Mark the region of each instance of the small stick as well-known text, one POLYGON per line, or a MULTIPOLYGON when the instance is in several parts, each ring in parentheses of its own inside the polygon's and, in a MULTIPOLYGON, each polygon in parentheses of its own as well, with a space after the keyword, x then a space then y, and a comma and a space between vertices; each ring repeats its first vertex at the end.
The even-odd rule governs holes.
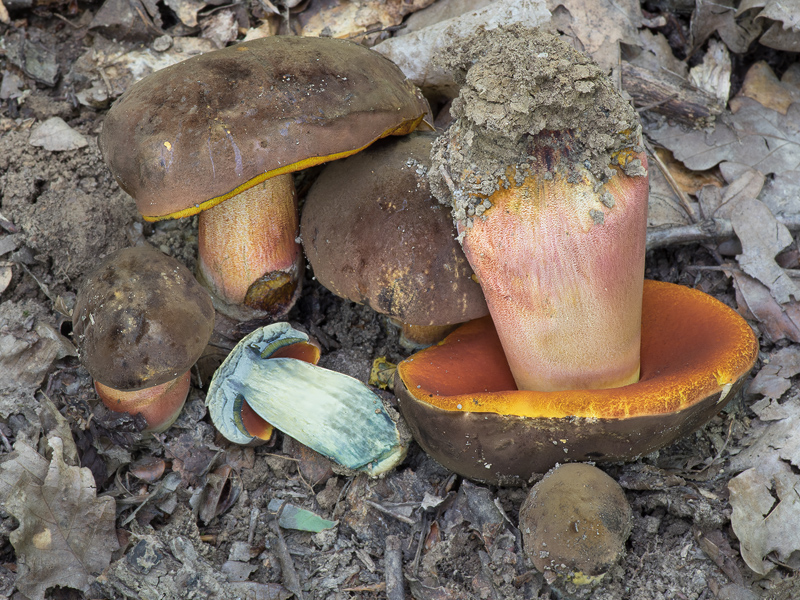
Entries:
POLYGON ((272 526, 277 538, 276 550, 281 567, 284 581, 287 589, 296 595, 297 600, 304 600, 301 585, 286 543, 278 523, 284 509, 288 501, 284 501, 280 508, 275 516, 272 526))
POLYGON ((402 543, 399 536, 391 535, 386 537, 386 542, 384 556, 384 564, 387 600, 405 600, 404 581, 402 566, 402 543))
POLYGON ((391 511, 391 510, 373 501, 369 500, 365 500, 365 503, 370 506, 381 512, 390 516, 404 523, 411 525, 415 525, 417 521, 391 511))

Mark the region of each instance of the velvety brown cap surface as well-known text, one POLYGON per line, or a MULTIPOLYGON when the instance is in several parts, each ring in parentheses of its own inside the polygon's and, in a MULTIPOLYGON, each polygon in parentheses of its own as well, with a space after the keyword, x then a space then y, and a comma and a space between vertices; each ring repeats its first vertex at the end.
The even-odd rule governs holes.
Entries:
POLYGON ((427 102, 394 64, 377 53, 356 44, 337 39, 273 36, 240 44, 192 58, 162 70, 136 83, 117 101, 107 115, 99 141, 104 158, 122 188, 136 199, 138 209, 145 217, 186 216, 217 203, 242 186, 247 187, 273 175, 297 170, 352 153, 389 134, 410 132, 427 112, 427 102))
POLYGON ((193 365, 204 349, 213 331, 214 311, 210 296, 183 264, 150 246, 123 249, 108 256, 86 279, 79 290, 73 315, 73 330, 82 362, 95 380, 114 389, 131 391, 164 383, 184 373, 193 365))
POLYGON ((557 466, 532 488, 521 508, 519 527, 522 533, 525 552, 540 572, 548 570, 566 576, 580 574, 588 578, 606 573, 624 554, 626 541, 632 529, 632 510, 620 485, 597 467, 579 463, 557 466))
POLYGON ((306 254, 318 281, 339 296, 367 305, 379 312, 390 315, 412 325, 449 325, 477 318, 488 313, 482 290, 472 278, 473 272, 457 241, 450 211, 431 196, 426 178, 434 134, 414 133, 402 138, 383 140, 354 156, 327 166, 307 195, 301 221, 301 236, 306 254))

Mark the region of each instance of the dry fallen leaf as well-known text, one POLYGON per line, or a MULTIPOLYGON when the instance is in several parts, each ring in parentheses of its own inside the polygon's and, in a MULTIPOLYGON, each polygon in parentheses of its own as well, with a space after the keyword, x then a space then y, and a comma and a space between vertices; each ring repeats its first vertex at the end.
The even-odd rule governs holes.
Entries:
POLYGON ((768 288, 757 280, 739 271, 732 271, 735 285, 737 302, 740 312, 749 317, 755 318, 759 323, 759 328, 770 341, 775 342, 786 339, 800 344, 800 309, 797 302, 792 302, 781 306, 772 296, 768 288))
POLYGON ((693 170, 703 171, 725 161, 744 164, 757 169, 764 174, 780 173, 800 169, 800 104, 793 104, 785 115, 765 107, 750 98, 740 98, 738 113, 734 114, 724 114, 718 117, 716 126, 713 131, 687 131, 679 126, 667 124, 651 133, 654 139, 672 151, 676 158, 693 170))
POLYGON ((53 456, 49 462, 24 444, 17 444, 11 458, 0 465, 0 498, 5 510, 19 521, 19 527, 8 536, 17 554, 18 564, 16 586, 18 590, 33 600, 43 599, 47 589, 58 586, 86 591, 94 580, 110 563, 111 555, 118 547, 115 526, 115 502, 111 497, 97 498, 94 480, 88 469, 67 465, 62 457, 63 445, 61 438, 51 437, 48 441, 53 456))
POLYGON ((791 103, 800 101, 800 90, 795 86, 779 80, 770 67, 765 61, 759 61, 752 65, 748 70, 741 88, 736 98, 732 99, 730 105, 733 112, 738 112, 741 97, 746 97, 755 100, 764 106, 785 115, 791 103))
POLYGON ((774 351, 769 358, 769 362, 764 365, 750 384, 748 390, 748 394, 759 394, 771 399, 779 399, 791 386, 791 378, 800 372, 800 346, 793 345, 774 351))
POLYGON ((732 509, 731 524, 741 544, 741 554, 748 566, 763 576, 777 565, 769 556, 774 551, 779 562, 785 564, 793 553, 800 549, 800 477, 791 468, 800 466, 800 438, 796 434, 800 426, 800 398, 794 397, 782 403, 766 398, 752 405, 752 410, 759 416, 749 436, 753 442, 731 459, 730 468, 734 471, 745 470, 728 483, 732 509))
POLYGON ((557 29, 576 39, 580 49, 588 54, 606 71, 617 70, 620 59, 620 42, 635 45, 638 39, 638 31, 642 24, 641 6, 638 0, 602 0, 591 2, 584 0, 547 0, 547 6, 553 16, 552 20, 557 29))
POLYGON ((88 145, 87 139, 81 134, 69 126, 64 120, 59 117, 51 117, 32 129, 29 141, 30 145, 41 147, 49 151, 63 151, 79 149, 88 145))
POLYGON ((776 552, 778 561, 785 563, 794 551, 800 550, 800 476, 794 474, 789 466, 785 464, 776 472, 767 474, 753 468, 732 479, 728 484, 732 509, 731 522, 734 532, 739 540, 742 557, 751 569, 761 575, 765 575, 777 565, 767 557, 770 553, 776 552), (777 503, 773 494, 777 495, 777 503))
POLYGON ((756 21, 763 21, 767 30, 761 37, 759 41, 762 45, 778 50, 793 52, 800 51, 800 0, 743 0, 739 6, 737 16, 752 9, 764 8, 754 16, 756 21))

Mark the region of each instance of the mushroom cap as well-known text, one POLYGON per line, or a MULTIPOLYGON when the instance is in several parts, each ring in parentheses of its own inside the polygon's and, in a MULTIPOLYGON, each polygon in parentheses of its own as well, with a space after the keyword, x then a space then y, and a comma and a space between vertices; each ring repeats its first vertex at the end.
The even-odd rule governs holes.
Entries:
POLYGON ((437 136, 431 133, 414 133, 402 138, 380 141, 359 154, 327 166, 307 194, 301 220, 301 237, 307 257, 319 282, 337 295, 369 306, 378 312, 389 315, 411 325, 423 326, 456 324, 486 315, 488 311, 480 285, 473 280, 473 272, 456 238, 450 210, 430 195, 427 178, 431 145, 437 136))
POLYGON ((545 472, 556 464, 571 461, 630 461, 664 446, 704 424, 735 396, 758 356, 758 343, 749 325, 736 312, 710 296, 690 288, 662 282, 644 282, 640 381, 628 386, 604 389, 543 392, 517 390, 494 327, 488 317, 460 326, 441 343, 409 357, 399 364, 394 384, 402 412, 414 436, 423 449, 444 466, 470 479, 508 485, 524 483, 532 474, 545 472))
POLYGON ((550 571, 569 577, 576 583, 589 582, 607 572, 624 554, 626 541, 632 529, 632 511, 623 491, 616 481, 596 467, 581 463, 561 465, 548 472, 531 490, 520 510, 519 527, 522 533, 525 552, 540 572, 550 571))
POLYGON ((287 173, 355 153, 383 136, 411 132, 429 110, 426 100, 391 61, 360 45, 337 39, 275 36, 242 43, 188 59, 136 82, 113 106, 106 117, 98 143, 105 160, 121 187, 136 200, 138 210, 149 220, 187 216, 202 211, 272 176, 287 173))
POLYGON ((210 296, 182 263, 149 246, 122 249, 111 254, 86 278, 78 292, 73 317, 73 330, 81 360, 94 379, 104 385, 118 390, 131 391, 162 384, 184 374, 198 359, 210 338, 214 324, 214 311, 210 296))

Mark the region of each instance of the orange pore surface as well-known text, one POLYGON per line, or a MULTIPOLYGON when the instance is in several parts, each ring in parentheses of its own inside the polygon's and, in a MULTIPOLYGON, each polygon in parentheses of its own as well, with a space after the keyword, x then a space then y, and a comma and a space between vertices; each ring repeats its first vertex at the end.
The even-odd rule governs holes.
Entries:
POLYGON ((641 356, 641 379, 636 383, 619 388, 546 392, 517 390, 495 329, 489 317, 467 323, 451 334, 440 344, 422 351, 400 363, 398 373, 409 392, 417 399, 449 411, 484 412, 539 418, 619 418, 675 412, 729 388, 752 368, 758 353, 758 343, 749 325, 734 311, 712 297, 691 288, 647 280, 644 287, 641 356))

